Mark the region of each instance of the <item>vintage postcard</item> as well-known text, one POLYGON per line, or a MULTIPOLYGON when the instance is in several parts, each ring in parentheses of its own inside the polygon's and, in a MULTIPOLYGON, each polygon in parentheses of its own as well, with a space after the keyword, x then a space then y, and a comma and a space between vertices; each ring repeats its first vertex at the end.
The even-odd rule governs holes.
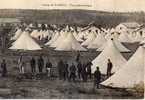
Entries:
POLYGON ((144 99, 145 53, 145 0, 0 0, 0 99, 144 99))

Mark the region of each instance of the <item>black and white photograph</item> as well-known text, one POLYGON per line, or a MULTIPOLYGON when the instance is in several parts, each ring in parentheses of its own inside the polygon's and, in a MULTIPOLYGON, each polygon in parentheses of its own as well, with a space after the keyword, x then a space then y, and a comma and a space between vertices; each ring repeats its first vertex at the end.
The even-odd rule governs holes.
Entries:
POLYGON ((0 99, 102 99, 144 99, 144 87, 145 55, 145 0, 0 0, 0 99))

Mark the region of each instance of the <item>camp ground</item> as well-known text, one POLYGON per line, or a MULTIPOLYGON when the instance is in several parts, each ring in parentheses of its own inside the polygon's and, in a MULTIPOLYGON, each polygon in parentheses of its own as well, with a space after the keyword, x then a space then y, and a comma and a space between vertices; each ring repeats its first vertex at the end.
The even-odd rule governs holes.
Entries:
POLYGON ((142 17, 134 18, 132 14, 128 15, 120 13, 102 12, 98 12, 78 10, 54 10, 49 14, 44 10, 36 11, 31 9, 29 13, 25 10, 17 12, 17 10, 10 16, 18 16, 20 12, 21 17, 25 12, 24 16, 17 19, 11 18, 0 20, 1 25, 0 30, 0 98, 13 99, 144 99, 144 92, 145 46, 145 24, 143 20, 144 16, 142 17), (93 16, 97 12, 101 17, 93 16), (32 17, 31 13, 35 13, 36 15, 32 17), (67 15, 71 13, 71 17, 67 15), (82 17, 78 15, 82 13, 82 17), (111 19, 114 19, 113 23, 111 19))

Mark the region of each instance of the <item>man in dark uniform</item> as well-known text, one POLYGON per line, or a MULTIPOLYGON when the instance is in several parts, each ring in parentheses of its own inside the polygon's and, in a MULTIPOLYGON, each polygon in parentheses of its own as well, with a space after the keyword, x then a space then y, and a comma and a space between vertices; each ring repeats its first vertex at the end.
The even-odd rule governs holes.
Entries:
POLYGON ((76 58, 76 62, 79 62, 80 58, 80 52, 78 50, 76 58))
POLYGON ((78 62, 77 68, 78 78, 81 79, 82 66, 81 62, 78 62))
POLYGON ((48 76, 52 76, 51 75, 52 64, 49 60, 49 58, 46 63, 46 72, 48 76))
POLYGON ((101 79, 101 73, 98 66, 97 68, 96 66, 96 71, 94 73, 94 86, 98 85, 97 86, 98 89, 99 87, 99 86, 101 79))
POLYGON ((89 76, 90 80, 92 75, 91 74, 91 69, 92 63, 90 62, 89 61, 87 65, 86 65, 87 77, 89 76))
POLYGON ((38 60, 38 65, 39 73, 42 73, 43 71, 44 63, 44 61, 41 55, 38 60))
POLYGON ((2 77, 5 77, 7 73, 7 68, 6 63, 4 58, 1 64, 2 73, 2 77))
POLYGON ((62 70, 64 69, 62 69, 64 65, 64 62, 61 60, 60 60, 57 65, 59 77, 60 81, 61 80, 63 76, 63 71, 62 70))
POLYGON ((107 68, 107 77, 110 77, 111 75, 111 71, 113 67, 113 65, 111 61, 109 60, 111 59, 108 59, 107 68))
POLYGON ((72 63, 71 67, 70 68, 70 82, 72 78, 74 82, 75 81, 76 75, 76 68, 74 64, 72 63))
POLYGON ((30 62, 31 68, 31 72, 34 73, 36 72, 36 62, 33 56, 30 62))
POLYGON ((87 80, 87 75, 86 68, 86 64, 83 64, 82 67, 81 75, 82 75, 83 82, 86 82, 87 80))
POLYGON ((64 67, 64 73, 63 74, 64 80, 68 79, 68 73, 69 75, 68 68, 69 66, 67 62, 65 60, 64 67))

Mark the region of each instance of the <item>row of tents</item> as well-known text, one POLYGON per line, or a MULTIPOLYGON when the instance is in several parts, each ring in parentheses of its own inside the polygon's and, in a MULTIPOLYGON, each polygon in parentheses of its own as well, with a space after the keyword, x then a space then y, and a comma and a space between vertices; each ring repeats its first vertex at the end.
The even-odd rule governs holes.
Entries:
MULTIPOLYGON (((14 46, 15 42, 19 40, 19 43, 21 43, 20 41, 23 41, 23 39, 32 38, 31 40, 34 38, 38 39, 47 38, 47 40, 50 40, 44 45, 55 48, 55 50, 66 51, 70 51, 74 50, 79 51, 87 51, 87 49, 97 49, 97 51, 102 51, 109 41, 109 40, 113 38, 115 42, 115 44, 120 48, 118 49, 122 52, 128 52, 131 50, 129 50, 121 44, 124 43, 132 43, 137 42, 144 43, 145 39, 143 36, 138 33, 134 34, 128 34, 124 32, 123 32, 119 34, 117 32, 110 30, 112 31, 107 32, 103 32, 98 29, 96 30, 98 31, 90 31, 92 32, 85 31, 77 33, 78 32, 65 30, 61 31, 57 31, 53 32, 49 30, 43 30, 45 31, 39 30, 41 31, 35 30, 34 30, 30 33, 27 31, 23 31, 20 29, 18 29, 15 34, 11 39, 16 41, 12 44, 14 46), (66 45, 63 45, 64 44, 66 45)), ((14 49, 34 50, 35 50, 34 48, 32 49, 28 48, 30 49, 23 47, 25 48, 20 48, 16 46, 15 47, 14 49)), ((25 47, 29 47, 30 44, 29 44, 25 47)), ((39 45, 36 43, 35 43, 35 44, 39 45)), ((25 46, 24 43, 23 46, 25 46)), ((38 50, 38 48, 35 49, 38 50)))
POLYGON ((112 71, 114 74, 109 78, 103 82, 101 84, 105 86, 113 87, 126 88, 132 88, 139 84, 144 84, 144 79, 145 59, 145 44, 144 46, 145 41, 144 36, 138 32, 134 33, 128 33, 127 31, 123 31, 118 34, 115 29, 107 30, 103 29, 104 31, 101 30, 97 28, 92 28, 92 30, 81 31, 78 33, 74 31, 75 30, 70 31, 66 28, 65 30, 52 32, 48 30, 42 31, 34 30, 31 32, 27 31, 22 31, 19 29, 16 33, 18 34, 13 37, 12 36, 12 40, 16 40, 12 43, 12 46, 8 49, 13 49, 34 50, 40 50, 42 49, 38 43, 33 39, 45 34, 45 37, 51 37, 51 39, 46 43, 43 45, 48 46, 54 48, 54 50, 61 51, 74 51, 72 50, 81 51, 86 51, 89 49, 96 49, 97 51, 101 51, 101 52, 92 62, 92 67, 91 65, 92 71, 93 74, 95 70, 98 65, 100 69, 103 74, 106 74, 107 70, 107 60, 110 59, 113 64, 113 68, 112 71), (131 51, 122 44, 123 43, 135 43, 133 42, 138 42, 143 45, 139 47, 133 55, 128 61, 123 57, 121 53, 124 52, 129 52, 131 51))

